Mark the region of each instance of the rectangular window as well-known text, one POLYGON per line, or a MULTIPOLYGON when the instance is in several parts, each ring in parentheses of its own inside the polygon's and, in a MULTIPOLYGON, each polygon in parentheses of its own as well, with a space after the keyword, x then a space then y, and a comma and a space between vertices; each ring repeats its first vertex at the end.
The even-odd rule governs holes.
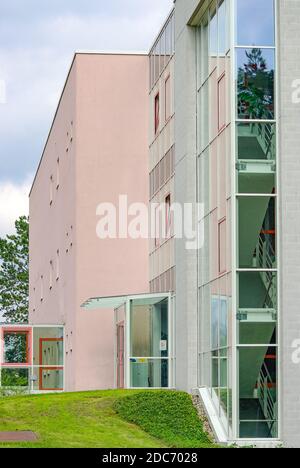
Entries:
POLYGON ((30 352, 31 346, 31 332, 29 329, 15 328, 9 329, 3 329, 3 365, 11 366, 24 365, 31 365, 31 356, 30 352))
POLYGON ((155 131, 155 133, 156 135, 159 129, 160 121, 160 105, 159 92, 155 97, 154 115, 155 119, 154 125, 155 131))
POLYGON ((49 337, 45 338, 41 337, 39 340, 39 365, 42 366, 59 366, 59 367, 63 365, 63 338, 57 338, 49 337))
POLYGON ((226 121, 226 83, 225 74, 223 74, 218 81, 218 130, 220 131, 225 127, 226 121))
POLYGON ((275 197, 255 196, 241 197, 238 200, 238 246, 239 268, 246 269, 256 269, 271 270, 277 268, 277 255, 276 222, 276 201, 275 197))
POLYGON ((154 221, 155 231, 155 246, 156 248, 159 247, 160 243, 160 207, 158 206, 156 206, 155 211, 155 217, 154 221))
POLYGON ((171 231, 172 220, 171 217, 171 196, 169 193, 165 199, 165 211, 166 209, 165 215, 165 219, 166 235, 166 239, 170 238, 172 234, 171 231))
POLYGON ((63 368, 59 367, 55 368, 56 367, 39 367, 39 377, 38 382, 34 383, 35 387, 38 383, 38 389, 41 391, 63 391, 63 368))
POLYGON ((224 219, 219 222, 218 229, 218 262, 219 274, 226 272, 226 219, 224 219))
POLYGON ((165 121, 168 121, 171 116, 171 82, 170 77, 169 75, 165 82, 165 121))
POLYGON ((263 119, 270 120, 274 119, 275 112, 275 100, 274 96, 275 92, 275 51, 272 49, 265 49, 255 48, 243 49, 241 48, 237 50, 237 115, 239 119, 263 119))
POLYGON ((274 46, 275 40, 275 8, 274 0, 252 0, 250 3, 249 0, 237 0, 237 8, 236 12, 237 22, 237 44, 242 46, 246 45, 265 46, 274 46))

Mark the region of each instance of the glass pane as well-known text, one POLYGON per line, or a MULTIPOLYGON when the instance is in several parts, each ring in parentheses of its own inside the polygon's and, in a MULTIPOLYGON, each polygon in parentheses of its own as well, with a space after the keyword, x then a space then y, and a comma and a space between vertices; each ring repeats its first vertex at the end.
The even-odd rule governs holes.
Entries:
POLYGON ((277 344, 277 312, 275 307, 277 294, 276 279, 272 273, 262 272, 264 273, 239 273, 239 311, 237 316, 238 320, 238 342, 243 345, 258 344, 277 344), (268 293, 271 296, 268 298, 268 293))
POLYGON ((199 110, 201 118, 199 123, 200 129, 199 128, 200 134, 200 138, 199 147, 201 152, 208 146, 210 136, 209 135, 209 80, 207 80, 200 89, 199 94, 199 110))
POLYGON ((243 119, 274 119, 274 76, 275 54, 274 50, 254 49, 237 49, 237 110, 238 118, 243 119))
POLYGON ((261 318, 258 313, 257 319, 253 317, 247 321, 240 320, 239 325, 239 343, 244 345, 255 344, 276 344, 277 339, 276 334, 276 322, 271 322, 272 317, 270 314, 270 323, 266 322, 259 322, 261 318), (257 322, 253 320, 258 320, 257 322))
POLYGON ((243 123, 237 125, 237 157, 238 161, 237 166, 239 190, 240 193, 272 193, 275 186, 276 166, 276 125, 271 123, 243 123))
POLYGON ((4 344, 4 364, 29 364, 29 331, 20 331, 4 330, 3 334, 4 344))
POLYGON ((220 387, 223 388, 227 388, 228 382, 227 370, 228 360, 223 358, 221 358, 220 361, 220 387))
POLYGON ((226 347, 227 345, 228 324, 227 323, 228 315, 228 311, 227 298, 221 298, 220 301, 220 320, 219 324, 220 330, 220 347, 226 347))
POLYGON ((167 359, 138 359, 130 358, 130 383, 131 387, 136 388, 168 388, 168 366, 169 364, 167 359))
POLYGON ((206 79, 208 76, 208 65, 209 59, 208 61, 209 37, 209 28, 207 18, 203 23, 201 29, 201 54, 200 58, 202 67, 201 68, 201 83, 203 83, 206 79))
POLYGON ((64 332, 63 328, 59 327, 37 327, 33 329, 33 365, 54 366, 62 366, 64 358, 63 351, 63 340, 64 332))
POLYGON ((274 272, 243 272, 238 274, 239 302, 239 311, 242 316, 243 320, 272 320, 274 312, 276 314, 277 304, 277 274, 274 272), (255 316, 260 313, 261 318, 255 316))
POLYGON ((225 0, 220 0, 218 12, 218 46, 219 56, 225 56, 227 39, 226 36, 226 4, 225 0))
POLYGON ((173 52, 172 49, 172 23, 170 20, 166 27, 166 60, 168 61, 170 58, 173 52))
POLYGON ((210 15, 209 36, 210 37, 209 44, 210 66, 210 70, 211 70, 216 67, 217 63, 218 47, 218 30, 217 15, 215 10, 211 11, 210 15))
POLYGON ((63 379, 64 373, 63 369, 56 369, 43 367, 33 367, 33 373, 32 377, 34 390, 43 391, 63 391, 63 379))
POLYGON ((131 357, 168 357, 168 299, 164 299, 159 301, 156 297, 154 300, 150 299, 144 300, 136 300, 132 301, 131 306, 131 357), (154 303, 149 305, 149 301, 154 303))
POLYGON ((237 0, 237 44, 239 45, 274 46, 275 29, 274 6, 274 0, 237 0))
POLYGON ((2 368, 1 373, 1 387, 29 387, 29 370, 27 369, 18 369, 12 368, 10 369, 2 368))
POLYGON ((275 198, 263 197, 257 197, 243 197, 239 198, 238 203, 239 247, 239 268, 245 268, 272 269, 276 268, 277 263, 276 246, 275 198))
POLYGON ((277 352, 276 348, 262 346, 254 348, 241 348, 239 352, 239 408, 241 425, 240 428, 240 437, 259 438, 272 438, 277 437, 277 357, 277 352))
POLYGON ((218 349, 219 347, 219 297, 214 296, 212 297, 211 308, 211 345, 212 349, 218 349))
MULTIPOLYGON (((213 357, 212 360, 212 388, 217 389, 219 388, 219 359, 216 357, 213 357)), ((214 352, 213 355, 214 356, 214 352)))

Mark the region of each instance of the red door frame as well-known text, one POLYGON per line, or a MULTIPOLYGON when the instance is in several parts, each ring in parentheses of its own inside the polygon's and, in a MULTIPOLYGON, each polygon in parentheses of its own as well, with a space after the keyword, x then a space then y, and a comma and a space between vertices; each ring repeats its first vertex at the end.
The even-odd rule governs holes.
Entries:
MULTIPOLYGON (((46 366, 46 367, 40 367, 39 370, 39 390, 42 391, 62 391, 65 389, 61 388, 44 388, 42 383, 43 373, 44 370, 61 370, 65 369, 61 366, 53 367, 46 366)), ((39 338, 39 366, 43 366, 43 343, 46 342, 63 342, 63 338, 39 338)))

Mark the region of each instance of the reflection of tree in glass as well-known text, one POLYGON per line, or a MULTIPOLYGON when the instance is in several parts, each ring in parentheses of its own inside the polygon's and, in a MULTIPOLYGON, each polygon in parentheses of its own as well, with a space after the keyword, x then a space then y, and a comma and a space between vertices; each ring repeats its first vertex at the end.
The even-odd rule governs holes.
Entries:
POLYGON ((15 369, 2 369, 1 379, 1 383, 2 387, 27 387, 28 385, 28 371, 25 369, 13 370, 15 369))
POLYGON ((269 69, 266 60, 263 56, 262 50, 253 48, 251 51, 245 51, 248 62, 238 69, 238 111, 239 117, 248 118, 253 118, 257 119, 262 118, 273 118, 274 112, 274 69, 269 69))
POLYGON ((18 333, 20 334, 13 333, 9 333, 4 335, 5 357, 5 363, 12 363, 16 364, 21 363, 26 363, 27 359, 27 337, 25 333, 18 333))

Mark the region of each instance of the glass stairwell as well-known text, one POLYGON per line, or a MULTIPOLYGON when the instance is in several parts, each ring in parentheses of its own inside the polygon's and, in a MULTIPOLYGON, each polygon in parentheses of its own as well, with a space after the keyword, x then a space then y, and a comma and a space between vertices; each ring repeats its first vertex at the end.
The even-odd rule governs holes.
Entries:
POLYGON ((245 438, 276 438, 277 430, 277 383, 276 366, 277 350, 276 346, 277 338, 277 278, 275 212, 275 201, 272 196, 266 197, 257 197, 241 198, 239 208, 240 227, 239 236, 239 267, 246 270, 239 273, 239 298, 238 325, 239 343, 244 347, 239 350, 240 412, 240 437, 245 438))

